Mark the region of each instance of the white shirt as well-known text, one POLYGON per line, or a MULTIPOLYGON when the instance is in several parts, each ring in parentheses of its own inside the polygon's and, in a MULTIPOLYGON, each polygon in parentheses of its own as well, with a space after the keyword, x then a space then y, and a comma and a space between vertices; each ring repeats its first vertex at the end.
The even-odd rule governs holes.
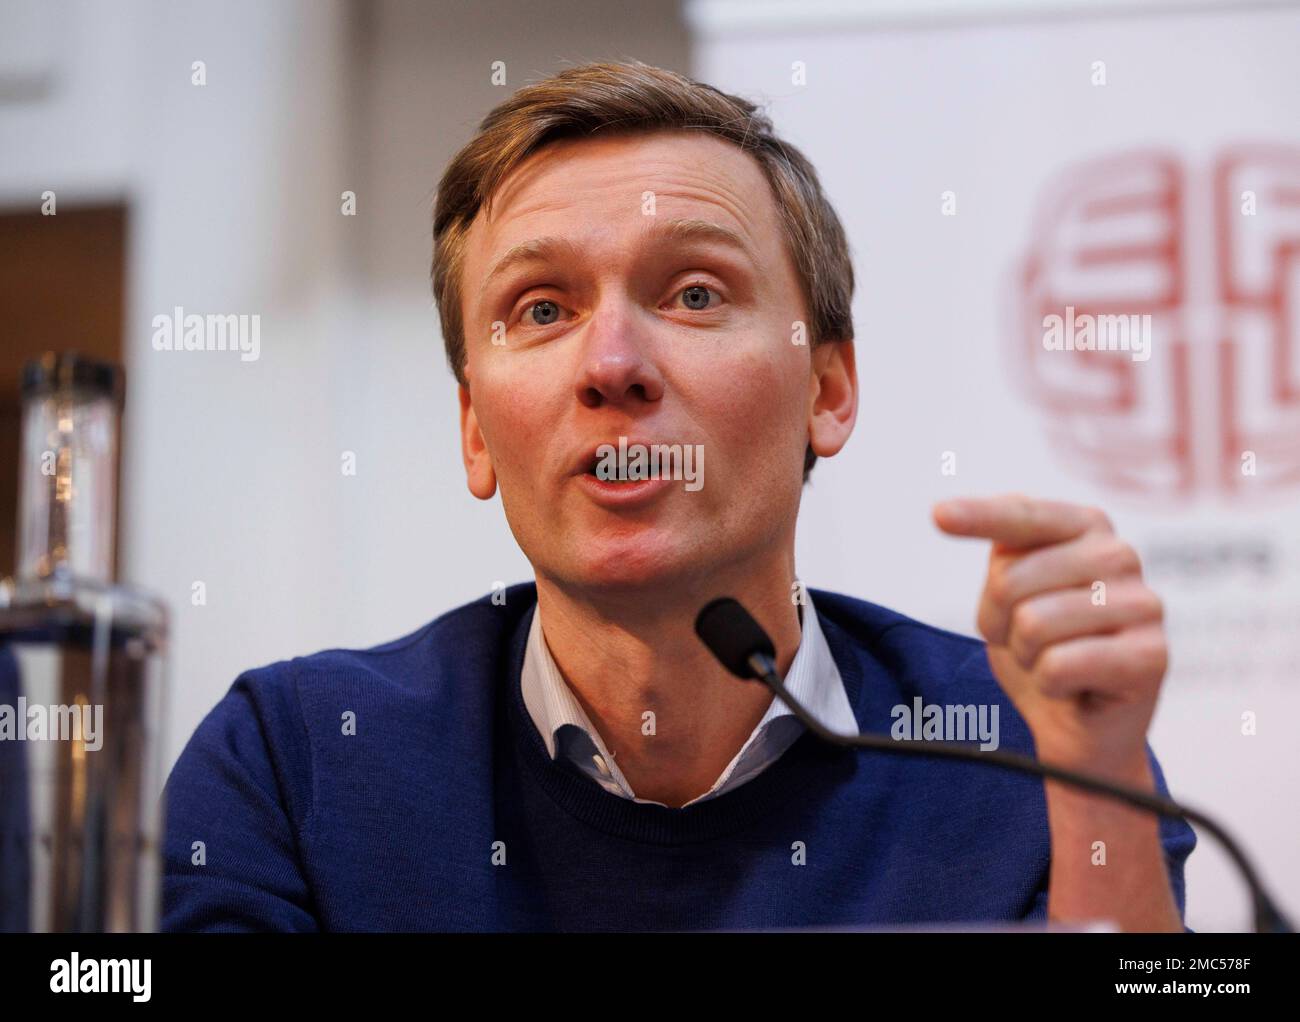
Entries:
MULTIPOLYGON (((562 755, 609 792, 642 804, 665 805, 635 795, 606 744, 567 685, 545 643, 539 606, 534 612, 522 667, 521 686, 524 703, 553 760, 562 755)), ((860 731, 839 671, 822 632, 812 600, 808 597, 806 614, 801 607, 801 641, 784 683, 792 695, 831 730, 855 734, 860 731)), ((744 745, 707 792, 687 802, 688 806, 720 795, 754 778, 776 760, 806 728, 776 696, 744 745)))

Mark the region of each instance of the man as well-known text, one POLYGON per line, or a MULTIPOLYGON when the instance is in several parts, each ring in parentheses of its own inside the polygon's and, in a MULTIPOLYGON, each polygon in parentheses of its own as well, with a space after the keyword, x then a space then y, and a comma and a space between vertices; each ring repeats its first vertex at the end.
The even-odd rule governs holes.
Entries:
POLYGON ((199 727, 169 778, 164 924, 167 929, 431 929, 630 930, 1110 920, 1129 930, 1183 930, 1183 863, 1196 841, 1191 830, 1052 783, 975 764, 857 752, 819 744, 764 687, 730 677, 693 632, 697 611, 720 594, 740 599, 772 637, 787 684, 832 729, 885 733, 914 704, 981 708, 999 724, 998 746, 1165 794, 1164 778, 1144 739, 1167 661, 1160 602, 1142 583, 1138 560, 1098 510, 1013 496, 946 502, 934 514, 943 531, 993 541, 977 622, 988 646, 846 596, 802 589, 793 560, 796 517, 808 471, 847 443, 857 410, 848 243, 809 163, 749 103, 669 72, 637 63, 578 66, 518 92, 491 113, 444 174, 436 201, 433 279, 450 363, 459 383, 463 456, 470 491, 485 501, 497 493, 537 580, 482 598, 397 641, 366 651, 332 650, 245 673, 199 727), (625 456, 654 449, 673 467, 649 478, 625 456))

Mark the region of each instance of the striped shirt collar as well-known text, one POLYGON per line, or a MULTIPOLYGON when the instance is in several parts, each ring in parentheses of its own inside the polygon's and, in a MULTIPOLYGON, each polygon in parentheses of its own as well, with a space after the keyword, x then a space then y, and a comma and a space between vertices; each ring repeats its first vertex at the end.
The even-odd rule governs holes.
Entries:
MULTIPOLYGON (((553 760, 564 757, 611 793, 644 804, 663 805, 652 800, 637 798, 604 741, 563 678, 545 642, 539 606, 534 609, 521 675, 521 686, 524 703, 553 760)), ((806 595, 806 606, 801 608, 801 642, 784 682, 790 693, 831 730, 856 734, 859 729, 841 676, 822 631, 811 597, 806 595)), ((741 749, 708 791, 685 804, 690 805, 725 793, 755 777, 775 761, 806 729, 781 701, 775 698, 741 749)))

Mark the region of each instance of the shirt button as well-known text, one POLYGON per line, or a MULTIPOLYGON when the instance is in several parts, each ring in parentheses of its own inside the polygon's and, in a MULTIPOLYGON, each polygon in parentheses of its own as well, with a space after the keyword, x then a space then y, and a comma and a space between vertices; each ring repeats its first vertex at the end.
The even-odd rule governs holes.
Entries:
POLYGON ((597 768, 604 776, 608 777, 612 775, 610 770, 605 760, 601 755, 597 754, 592 757, 597 768))

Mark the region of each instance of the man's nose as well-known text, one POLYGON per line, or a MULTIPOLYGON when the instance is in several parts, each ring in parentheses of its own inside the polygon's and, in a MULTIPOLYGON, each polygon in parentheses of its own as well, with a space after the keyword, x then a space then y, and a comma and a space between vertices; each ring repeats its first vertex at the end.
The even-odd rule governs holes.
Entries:
POLYGON ((638 311, 625 297, 604 299, 588 325, 576 385, 577 398, 586 406, 595 408, 605 404, 621 405, 659 401, 663 394, 663 379, 651 358, 648 325, 642 322, 638 311))

